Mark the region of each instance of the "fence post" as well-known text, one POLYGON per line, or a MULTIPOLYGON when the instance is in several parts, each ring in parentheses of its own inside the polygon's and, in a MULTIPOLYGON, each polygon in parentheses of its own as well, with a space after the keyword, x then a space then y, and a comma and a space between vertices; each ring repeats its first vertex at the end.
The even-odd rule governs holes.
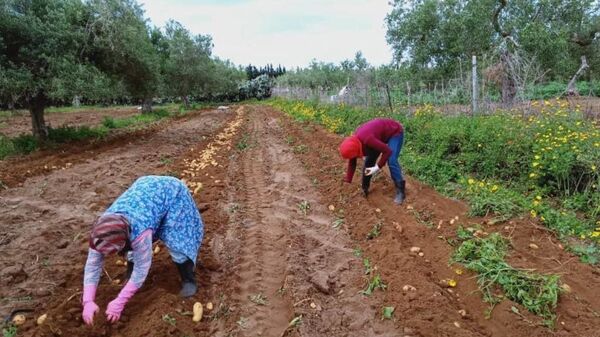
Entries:
POLYGON ((477 60, 476 55, 472 55, 472 113, 474 116, 477 112, 478 108, 477 99, 478 101, 478 89, 477 84, 478 86, 477 75, 477 60))
POLYGON ((390 113, 394 114, 393 113, 393 105, 391 96, 390 91, 390 89, 388 83, 385 83, 384 86, 386 92, 388 104, 389 105, 390 113))

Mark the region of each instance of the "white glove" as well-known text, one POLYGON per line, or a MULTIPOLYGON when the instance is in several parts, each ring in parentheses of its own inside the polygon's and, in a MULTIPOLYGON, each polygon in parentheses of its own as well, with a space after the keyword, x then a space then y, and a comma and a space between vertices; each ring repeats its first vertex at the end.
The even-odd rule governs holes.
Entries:
POLYGON ((375 175, 380 169, 380 167, 376 164, 375 166, 368 168, 365 169, 365 175, 368 176, 375 175))

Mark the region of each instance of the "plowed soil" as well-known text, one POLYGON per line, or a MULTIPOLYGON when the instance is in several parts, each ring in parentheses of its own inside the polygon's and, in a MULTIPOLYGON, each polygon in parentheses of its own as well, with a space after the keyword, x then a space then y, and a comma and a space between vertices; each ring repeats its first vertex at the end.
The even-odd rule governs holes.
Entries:
MULTIPOLYGON (((438 336, 598 336, 600 298, 595 294, 600 285, 597 268, 582 264, 572 255, 564 251, 550 232, 524 218, 488 227, 485 219, 466 217, 467 205, 447 198, 409 178, 405 205, 397 206, 392 203, 393 189, 386 172, 375 179, 368 200, 361 195, 358 178, 352 185, 340 182, 346 165, 336 154, 340 138, 313 125, 294 122, 276 110, 263 106, 246 105, 223 111, 209 110, 153 126, 145 131, 123 134, 101 143, 85 145, 85 150, 67 147, 59 153, 46 152, 32 155, 30 165, 46 168, 27 172, 26 160, 0 162, 3 177, 14 179, 0 194, 0 314, 4 317, 20 309, 28 320, 18 328, 20 336, 438 336), (87 248, 87 235, 92 221, 139 176, 149 174, 172 174, 203 187, 193 189, 207 229, 196 275, 200 285, 198 294, 186 301, 178 297, 179 277, 165 248, 156 255, 147 281, 125 308, 121 321, 111 326, 100 313, 93 327, 85 326, 81 319, 81 283, 87 248), (510 262, 520 267, 560 274, 573 291, 560 295, 555 330, 540 325, 540 319, 506 299, 495 307, 488 319, 473 273, 455 274, 459 266, 447 264, 453 248, 447 243, 459 225, 482 224, 487 232, 500 231, 512 241, 510 262), (363 259, 370 260, 372 275, 379 274, 387 287, 368 296, 361 294, 368 284, 363 259), (212 305, 200 323, 193 323, 189 314, 195 301, 212 305), (382 307, 395 306, 393 319, 382 320, 382 307), (376 223, 381 225, 381 234, 368 240, 367 235, 376 223), (441 280, 457 279, 457 286, 449 289, 441 280), (210 165, 197 167, 195 163, 210 155, 210 165), (49 317, 38 327, 34 320, 43 313, 49 317), (412 246, 421 247, 423 257, 409 252, 412 246), (534 242, 539 249, 528 248, 534 242), (402 290, 409 285, 415 290, 402 290)), ((118 294, 125 267, 117 265, 117 257, 109 257, 96 299, 101 309, 118 294)))
MULTIPOLYGON (((139 112, 136 107, 123 107, 123 108, 88 110, 83 109, 72 112, 63 112, 47 113, 45 116, 46 123, 51 126, 56 128, 64 125, 75 126, 87 125, 88 126, 96 126, 100 125, 105 117, 119 118, 123 118, 139 114, 139 112)), ((0 117, 0 133, 8 137, 14 137, 23 134, 30 134, 32 129, 31 118, 28 112, 24 111, 20 111, 10 116, 4 117, 0 117)))

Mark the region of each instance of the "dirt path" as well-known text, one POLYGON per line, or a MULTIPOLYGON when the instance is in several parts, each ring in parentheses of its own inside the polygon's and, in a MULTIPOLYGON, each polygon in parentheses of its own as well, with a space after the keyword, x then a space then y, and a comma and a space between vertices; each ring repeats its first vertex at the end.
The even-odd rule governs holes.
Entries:
POLYGON ((229 267, 232 280, 230 285, 232 305, 236 310, 229 322, 215 325, 214 332, 218 337, 233 334, 240 336, 280 336, 296 334, 304 336, 357 336, 398 335, 391 325, 382 323, 373 299, 360 294, 363 278, 360 260, 353 256, 351 241, 347 235, 330 227, 336 217, 321 201, 315 186, 311 183, 289 145, 285 143, 285 134, 278 116, 265 111, 264 107, 249 107, 244 142, 248 145, 232 161, 228 175, 232 182, 228 202, 231 215, 226 235, 232 239, 221 239, 225 244, 223 251, 236 256, 229 267), (288 326, 295 318, 298 325, 288 326))

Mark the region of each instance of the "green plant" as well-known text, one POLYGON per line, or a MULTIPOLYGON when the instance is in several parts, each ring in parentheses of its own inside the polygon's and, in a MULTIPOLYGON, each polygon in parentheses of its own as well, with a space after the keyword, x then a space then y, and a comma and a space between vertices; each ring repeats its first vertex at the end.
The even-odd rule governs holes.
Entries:
POLYGON ((342 218, 336 218, 332 223, 332 227, 336 229, 339 229, 345 222, 346 221, 342 218))
POLYGON ((174 161, 170 158, 165 156, 161 156, 160 159, 161 164, 166 165, 170 164, 174 161))
POLYGON ((16 326, 13 326, 15 325, 8 323, 10 324, 6 324, 2 327, 2 331, 3 337, 14 337, 16 336, 18 331, 16 326))
POLYGON ((240 328, 245 329, 247 328, 248 318, 241 316, 240 317, 236 323, 240 328))
POLYGON ((244 134, 241 138, 236 145, 236 148, 240 151, 244 151, 250 147, 249 142, 249 136, 248 134, 244 134))
POLYGON ((420 211, 413 209, 412 212, 416 220, 420 223, 424 225, 429 228, 432 228, 434 225, 432 221, 430 220, 433 218, 433 214, 431 212, 425 211, 420 211))
POLYGON ((262 306, 266 305, 268 301, 266 297, 261 293, 260 293, 253 295, 249 296, 250 301, 258 305, 262 305, 262 306))
POLYGON ((168 314, 166 314, 162 316, 162 320, 166 322, 172 326, 176 326, 176 319, 168 314))
POLYGON ((357 248, 354 248, 353 252, 354 256, 359 257, 361 257, 363 253, 362 249, 359 247, 355 247, 357 248))
POLYGON ((302 144, 294 146, 293 151, 296 154, 304 154, 308 152, 308 146, 305 145, 305 144, 302 144))
POLYGON ((302 315, 300 315, 295 317, 289 322, 288 326, 288 329, 297 327, 302 324, 302 315))
POLYGON ((392 319, 393 314, 395 310, 395 307, 391 306, 387 307, 383 307, 382 310, 382 320, 385 319, 392 319))
POLYGON ((12 139, 13 144, 15 152, 22 154, 27 154, 32 152, 39 147, 39 142, 34 136, 30 135, 21 135, 12 139))
POLYGON ((369 275, 372 271, 372 268, 370 262, 371 261, 367 258, 364 258, 363 261, 363 265, 365 268, 365 274, 369 275))
POLYGON ((0 160, 1 160, 10 155, 13 155, 16 151, 15 146, 12 140, 0 134, 0 160))
POLYGON ((383 291, 386 290, 387 286, 381 279, 380 275, 378 274, 377 274, 370 279, 365 290, 362 291, 362 294, 369 296, 376 290, 379 289, 383 291))
POLYGON ((117 125, 114 119, 115 118, 113 118, 109 116, 106 116, 103 118, 102 125, 105 127, 109 129, 113 129, 117 128, 117 125))
POLYGON ((367 240, 370 240, 379 236, 381 233, 382 222, 380 221, 375 224, 374 224, 372 228, 367 235, 367 240))
POLYGON ((558 275, 543 275, 527 270, 514 268, 504 260, 508 250, 508 241, 497 233, 492 233, 488 237, 482 238, 473 236, 464 240, 456 249, 450 261, 464 264, 466 268, 472 270, 478 274, 478 285, 483 294, 483 299, 491 305, 490 311, 500 299, 494 292, 494 287, 499 286, 503 290, 506 297, 522 305, 531 312, 542 317, 546 325, 551 326, 556 316, 554 310, 557 304, 560 288, 558 275))
POLYGON ((300 211, 301 211, 304 216, 306 216, 310 210, 310 203, 306 200, 301 201, 303 202, 298 203, 298 207, 300 211))

